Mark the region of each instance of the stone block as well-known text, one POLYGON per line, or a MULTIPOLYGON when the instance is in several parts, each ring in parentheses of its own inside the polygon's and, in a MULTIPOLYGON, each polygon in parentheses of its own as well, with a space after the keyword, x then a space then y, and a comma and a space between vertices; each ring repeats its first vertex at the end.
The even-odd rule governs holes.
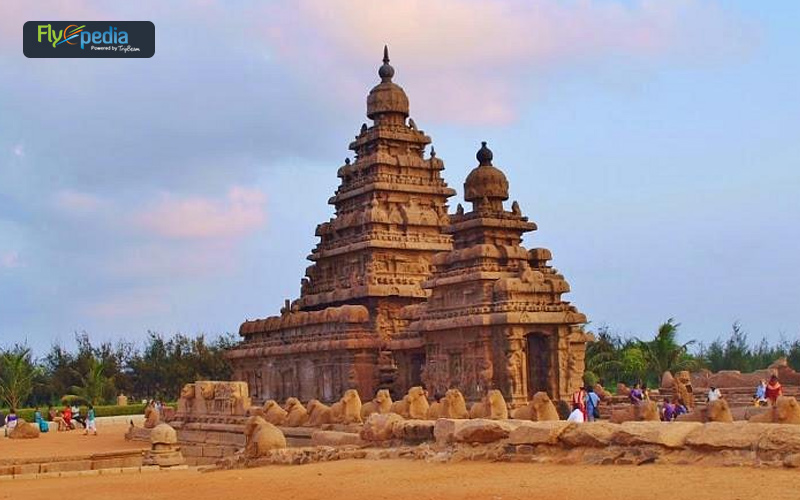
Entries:
POLYGON ((202 457, 208 457, 221 458, 223 455, 223 447, 210 445, 206 445, 202 447, 202 457))
POLYGON ((624 446, 639 445, 657 445, 669 448, 682 448, 688 435, 697 429, 702 428, 703 424, 696 422, 661 422, 638 421, 622 423, 611 439, 612 444, 624 446))
POLYGON ((350 445, 361 446, 365 446, 369 443, 365 441, 357 434, 335 431, 314 431, 311 436, 311 442, 312 446, 346 446, 350 445))
POLYGON ((36 463, 34 464, 18 464, 13 466, 13 473, 15 477, 24 475, 37 474, 40 472, 40 464, 36 463))
POLYGON ((434 437, 437 443, 443 444, 452 443, 454 440, 454 435, 456 428, 456 424, 458 421, 451 419, 446 419, 440 418, 435 421, 434 428, 434 437))
POLYGON ((202 443, 206 441, 206 432, 201 431, 187 430, 182 430, 177 432, 179 442, 184 443, 202 443))
POLYGON ((434 431, 435 421, 431 420, 406 420, 394 428, 394 437, 410 442, 415 443, 434 440, 434 431))
POLYGON ((383 414, 373 413, 366 420, 360 433, 360 437, 365 440, 375 442, 392 440, 395 435, 395 427, 402 425, 404 421, 403 417, 395 413, 389 413, 383 414))
POLYGON ((191 445, 187 446, 182 446, 181 449, 182 454, 186 457, 197 457, 202 456, 202 452, 203 446, 198 446, 191 445))
POLYGON ((619 424, 613 424, 606 422, 589 422, 585 423, 572 423, 568 428, 563 431, 559 437, 559 441, 570 447, 604 447, 609 445, 613 436, 619 428, 619 424))
POLYGON ((4 466, 0 466, 0 476, 13 476, 14 472, 14 466, 12 465, 2 465, 4 466))
POLYGON ((44 473, 77 471, 88 470, 92 469, 93 462, 90 460, 74 460, 72 461, 54 462, 41 464, 40 468, 40 472, 44 473))
MULTIPOLYGON (((766 424, 768 426, 762 434, 757 444, 759 451, 777 452, 786 453, 800 453, 800 426, 793 424, 766 424)), ((753 426, 758 424, 749 424, 753 426)))
POLYGON ((467 420, 462 423, 457 424, 453 437, 456 442, 479 443, 489 443, 501 440, 507 438, 514 427, 506 422, 498 420, 477 419, 467 420))
POLYGON ((686 438, 685 443, 688 447, 710 450, 733 449, 755 449, 761 437, 773 424, 760 424, 744 422, 723 423, 719 422, 710 422, 692 431, 686 438))
POLYGON ((526 444, 535 445, 541 444, 554 445, 558 443, 558 438, 571 424, 564 421, 545 421, 541 422, 525 422, 510 432, 509 437, 509 444, 522 445, 526 444))

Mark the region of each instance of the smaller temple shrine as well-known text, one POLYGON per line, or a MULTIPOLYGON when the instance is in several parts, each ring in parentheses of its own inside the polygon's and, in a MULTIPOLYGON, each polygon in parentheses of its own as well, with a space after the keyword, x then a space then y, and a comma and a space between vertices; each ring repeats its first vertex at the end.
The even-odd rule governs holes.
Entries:
POLYGON ((301 281, 300 298, 285 303, 280 315, 241 324, 242 342, 228 352, 236 380, 247 382, 253 400, 297 398, 334 401, 352 387, 365 397, 384 387, 400 398, 411 386, 424 385, 432 396, 455 386, 470 400, 478 400, 488 389, 498 389, 514 405, 522 404, 538 391, 546 391, 552 398, 565 399, 582 384, 585 344, 592 337, 582 331, 587 318, 561 296, 570 290, 563 276, 550 266, 551 251, 540 248, 528 250, 521 245, 523 234, 536 229, 514 201, 506 211, 509 183, 502 171, 493 165, 493 154, 484 142, 477 154, 478 164, 465 181, 463 198, 473 206, 468 213, 459 204, 455 214, 448 213, 447 200, 456 193, 443 180, 444 163, 436 154, 427 135, 410 119, 409 100, 402 88, 393 81, 395 73, 386 49, 378 74, 380 81, 367 95, 367 117, 349 147, 355 155, 337 169, 341 183, 329 202, 336 208, 333 218, 316 226, 319 243, 308 258, 312 261, 301 281))

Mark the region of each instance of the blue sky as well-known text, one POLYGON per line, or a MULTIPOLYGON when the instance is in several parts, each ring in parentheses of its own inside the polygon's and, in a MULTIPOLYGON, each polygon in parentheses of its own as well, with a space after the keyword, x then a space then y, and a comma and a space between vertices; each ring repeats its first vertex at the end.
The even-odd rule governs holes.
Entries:
POLYGON ((54 341, 70 343, 74 331, 86 331, 97 340, 143 339, 148 329, 167 333, 236 331, 241 320, 275 314, 285 298, 296 298, 316 226, 333 214, 326 202, 339 183, 335 172, 349 152, 346 147, 364 120, 366 92, 376 83, 383 43, 389 44, 397 81, 409 94, 412 118, 432 137, 458 204, 480 140, 488 141, 511 184, 511 196, 540 228, 526 239, 526 246, 546 246, 573 287, 569 297, 593 322, 623 333, 646 336, 670 316, 682 323, 681 338, 711 341, 739 320, 753 339, 799 336, 800 228, 800 99, 800 35, 793 21, 800 18, 797 2, 555 0, 478 2, 457 0, 390 2, 306 0, 298 2, 142 2, 135 4, 13 0, 0 6, 0 239, 0 345, 25 340, 41 352, 54 341), (21 26, 26 20, 152 20, 156 26, 156 56, 146 60, 25 59, 21 47, 21 26))

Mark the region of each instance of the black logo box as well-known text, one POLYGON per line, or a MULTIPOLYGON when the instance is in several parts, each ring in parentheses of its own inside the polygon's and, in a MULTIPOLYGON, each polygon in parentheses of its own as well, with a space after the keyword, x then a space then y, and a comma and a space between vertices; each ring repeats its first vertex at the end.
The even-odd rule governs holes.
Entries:
MULTIPOLYGON (((23 54, 29 58, 151 58, 155 52, 155 27, 151 21, 27 21, 23 27, 23 54), (52 40, 67 27, 74 25, 70 32, 77 27, 86 26, 71 42, 78 42, 73 45, 69 42, 53 46, 52 40), (117 44, 121 38, 121 32, 127 33, 127 42, 117 44), (100 43, 93 42, 99 38, 93 33, 100 33, 100 43), (48 24, 50 26, 51 36, 45 31, 48 24), (43 33, 39 43, 40 25, 43 33), (85 42, 88 36, 83 33, 89 33, 89 41, 85 42)), ((63 40, 63 36, 58 41, 63 40)))

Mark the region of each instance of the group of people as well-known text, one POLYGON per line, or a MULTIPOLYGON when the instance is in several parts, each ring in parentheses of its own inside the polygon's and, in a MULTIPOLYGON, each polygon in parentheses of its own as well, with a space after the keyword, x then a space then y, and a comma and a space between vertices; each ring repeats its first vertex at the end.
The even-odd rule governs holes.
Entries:
MULTIPOLYGON (((93 405, 89 404, 85 417, 81 416, 81 411, 78 405, 74 404, 71 406, 66 404, 62 411, 55 409, 51 404, 45 417, 37 406, 34 410, 33 422, 38 425, 40 432, 48 432, 50 429, 50 423, 56 424, 56 431, 66 431, 83 428, 85 435, 91 433, 97 436, 96 415, 93 405)), ((17 414, 16 410, 12 408, 8 414, 4 417, 0 413, 0 425, 5 426, 5 431, 4 435, 8 438, 9 433, 14 429, 21 419, 17 414)))
POLYGON ((770 377, 769 383, 762 379, 756 390, 753 400, 755 406, 774 406, 776 403, 779 396, 783 395, 783 390, 776 374, 770 377))
POLYGON ((571 422, 591 422, 600 418, 599 410, 600 398, 591 386, 587 386, 575 392, 572 397, 572 410, 566 421, 571 422))

